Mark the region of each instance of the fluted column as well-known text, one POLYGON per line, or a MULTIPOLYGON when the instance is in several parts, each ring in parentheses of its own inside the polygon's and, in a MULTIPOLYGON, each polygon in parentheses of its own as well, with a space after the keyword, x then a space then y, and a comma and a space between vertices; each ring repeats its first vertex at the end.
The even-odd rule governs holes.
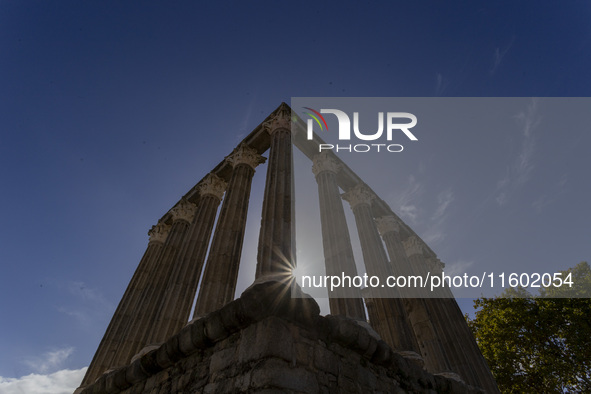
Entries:
MULTIPOLYGON (((431 321, 431 316, 428 310, 429 299, 417 298, 421 296, 420 291, 423 289, 403 289, 404 301, 408 317, 413 329, 420 351, 425 363, 425 368, 429 371, 435 373, 447 372, 451 371, 446 355, 443 351, 439 337, 431 321)), ((399 276, 419 275, 413 271, 400 236, 400 224, 398 219, 393 216, 387 216, 376 219, 378 229, 386 246, 390 259, 394 275, 399 276)))
MULTIPOLYGON (((371 211, 371 201, 376 197, 365 185, 358 185, 343 194, 343 198, 349 202, 354 214, 365 264, 369 276, 379 276, 381 284, 385 284, 387 277, 393 275, 371 211)), ((419 353, 419 349, 415 339, 402 300, 398 298, 381 298, 388 296, 392 296, 396 289, 384 288, 371 289, 373 307, 368 310, 370 323, 382 338, 395 349, 401 351, 413 351, 419 353)))
MULTIPOLYGON (((453 295, 448 287, 439 288, 435 295, 439 298, 424 299, 426 309, 451 371, 456 373, 470 385, 483 388, 486 392, 495 393, 499 392, 491 372, 475 340, 453 295)), ((438 259, 426 255, 422 241, 415 236, 410 236, 403 243, 407 255, 415 273, 424 276, 428 271, 433 275, 441 274, 443 265, 438 259)), ((448 372, 446 371, 431 371, 435 372, 448 372)))
MULTIPOLYGON (((326 275, 337 276, 344 274, 350 277, 356 276, 357 274, 351 242, 339 189, 337 182, 336 175, 341 170, 341 165, 333 158, 329 156, 327 152, 323 152, 314 157, 312 170, 315 176, 318 186, 321 225, 324 255, 325 259, 326 275)), ((359 289, 353 288, 340 288, 332 292, 329 289, 329 302, 331 315, 342 315, 364 321, 366 320, 365 310, 359 289)))
POLYGON ((125 364, 126 360, 121 357, 121 348, 125 346, 127 339, 123 336, 123 332, 135 317, 137 311, 136 307, 150 278, 156 269, 157 259, 171 226, 159 222, 148 231, 149 241, 147 248, 117 308, 100 343, 82 382, 81 387, 92 383, 108 369, 125 364))
POLYGON ((226 159, 234 168, 229 182, 226 196, 223 202, 204 273, 194 313, 195 317, 200 317, 220 308, 234 299, 236 285, 246 223, 251 185, 256 166, 262 163, 266 160, 254 150, 246 145, 241 145, 226 159))
POLYGON ((270 147, 259 240, 257 260, 256 277, 258 279, 264 276, 284 276, 291 279, 292 270, 295 266, 295 240, 293 202, 293 168, 290 109, 285 104, 274 118, 264 124, 265 129, 270 135, 270 147))
POLYGON ((142 295, 142 299, 139 305, 136 317, 124 334, 129 340, 130 347, 125 349, 126 362, 128 363, 134 355, 147 345, 154 328, 154 322, 165 294, 166 288, 182 245, 184 241, 189 227, 195 213, 195 205, 183 199, 170 210, 172 218, 172 226, 160 253, 157 259, 157 267, 142 295))
POLYGON ((218 207, 227 185, 225 181, 210 172, 197 187, 199 195, 195 214, 189 229, 187 237, 178 255, 168 282, 158 315, 154 322, 154 331, 146 343, 156 343, 163 342, 182 328, 188 321, 207 251, 218 207))

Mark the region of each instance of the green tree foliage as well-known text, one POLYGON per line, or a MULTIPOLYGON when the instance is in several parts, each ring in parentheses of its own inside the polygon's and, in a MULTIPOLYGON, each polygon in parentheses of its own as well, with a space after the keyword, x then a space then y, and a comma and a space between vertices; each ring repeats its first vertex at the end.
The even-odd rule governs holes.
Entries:
POLYGON ((591 393, 591 275, 590 265, 583 261, 575 267, 563 272, 563 278, 570 272, 574 283, 572 287, 542 289, 536 298, 523 288, 506 290, 501 297, 491 298, 482 298, 475 300, 474 306, 477 311, 473 320, 467 317, 468 323, 503 393, 551 393, 580 392, 591 393), (574 296, 587 298, 557 298, 574 296))

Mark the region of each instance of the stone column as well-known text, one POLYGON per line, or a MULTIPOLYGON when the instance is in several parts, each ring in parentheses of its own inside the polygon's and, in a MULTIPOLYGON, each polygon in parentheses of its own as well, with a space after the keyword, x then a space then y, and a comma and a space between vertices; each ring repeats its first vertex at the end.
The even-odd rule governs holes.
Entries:
MULTIPOLYGON (((474 386, 483 388, 486 392, 499 393, 496 383, 484 358, 481 353, 475 340, 454 297, 449 288, 440 288, 434 296, 439 298, 424 299, 424 303, 436 334, 447 360, 450 370, 438 372, 455 372, 467 383, 474 386)), ((411 236, 403 242, 408 257, 415 273, 424 276, 429 272, 436 275, 441 274, 443 265, 437 258, 426 255, 422 241, 415 236, 411 236)))
MULTIPOLYGON (((380 277, 380 284, 385 284, 387 277, 393 275, 371 211, 371 202, 376 196, 365 186, 360 184, 343 194, 343 198, 349 202, 354 214, 363 255, 368 275, 380 277)), ((374 307, 368 310, 370 323, 382 338, 398 351, 411 351, 419 353, 419 349, 413 334, 402 300, 398 298, 382 298, 395 296, 396 289, 383 288, 371 289, 371 302, 374 307)))
POLYGON ((197 187, 199 198, 197 202, 196 212, 188 231, 188 235, 175 262, 157 317, 154 323, 154 330, 152 336, 148 339, 148 343, 156 343, 163 342, 181 329, 188 321, 207 252, 212 231, 218 207, 227 185, 225 181, 210 172, 197 187))
POLYGON ((226 160, 234 167, 229 183, 226 196, 223 202, 209 254, 195 308, 194 317, 201 317, 211 312, 219 309, 229 302, 233 300, 236 286, 247 216, 252 179, 257 165, 264 163, 265 159, 254 150, 246 145, 240 145, 226 160))
MULTIPOLYGON (((425 296, 421 294, 422 289, 403 289, 403 294, 404 302, 408 317, 411 324, 427 370, 434 373, 449 372, 451 369, 442 348, 439 337, 432 324, 428 307, 429 300, 418 297, 425 296)), ((376 219, 378 229, 386 246, 390 259, 394 275, 399 276, 419 275, 413 271, 400 236, 400 224, 398 219, 394 216, 387 216, 376 219)))
POLYGON ((291 279, 292 270, 295 266, 294 215, 293 208, 293 167, 291 133, 291 115, 289 107, 283 106, 276 116, 264 125, 271 138, 263 206, 257 258, 256 279, 266 276, 274 276, 281 279, 291 279))
POLYGON ((149 240, 148 246, 113 316, 104 335, 82 382, 81 387, 92 383, 108 369, 125 364, 126 360, 121 357, 121 348, 125 347, 127 339, 123 335, 124 331, 136 315, 136 307, 139 302, 149 280, 153 275, 156 269, 157 258, 170 229, 170 226, 163 223, 159 223, 148 230, 149 240))
MULTIPOLYGON (((336 176, 342 166, 326 152, 322 152, 314 157, 312 170, 315 176, 318 186, 321 225, 322 229, 323 250, 325 259, 326 275, 337 276, 344 274, 350 277, 356 276, 357 272, 351 242, 336 176)), ((329 293, 330 312, 334 315, 342 315, 366 322, 365 310, 359 289, 354 287, 339 289, 329 293)))
POLYGON ((154 323, 164 297, 167 285, 174 267, 177 257, 185 240, 188 229, 195 213, 195 205, 183 199, 170 210, 173 222, 167 238, 157 259, 157 268, 153 276, 149 279, 149 283, 142 295, 141 303, 138 305, 136 318, 130 324, 124 335, 129 339, 129 347, 124 350, 127 364, 134 355, 147 345, 150 337, 155 328, 154 323))

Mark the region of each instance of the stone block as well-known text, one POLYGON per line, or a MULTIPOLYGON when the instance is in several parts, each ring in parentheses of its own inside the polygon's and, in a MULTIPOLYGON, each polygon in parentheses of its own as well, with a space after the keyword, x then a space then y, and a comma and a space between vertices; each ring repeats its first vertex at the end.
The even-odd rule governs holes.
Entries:
POLYGON ((270 357, 277 357, 282 359, 291 363, 294 359, 293 338, 291 330, 284 320, 274 317, 269 317, 260 322, 255 325, 251 325, 242 331, 242 336, 239 347, 238 362, 243 363, 253 360, 262 359, 270 357))
POLYGON ((118 392, 131 386, 131 383, 126 380, 126 367, 122 367, 115 370, 107 375, 107 391, 112 392, 118 392))
POLYGON ((373 392, 377 384, 377 378, 375 372, 367 368, 361 367, 363 366, 358 365, 358 369, 357 374, 358 380, 363 392, 373 392))
POLYGON ((191 325, 187 325, 176 335, 178 338, 178 346, 181 353, 186 356, 190 355, 199 350, 195 345, 192 340, 192 329, 191 325))
POLYGON ((164 345, 159 347, 159 348, 155 350, 155 354, 156 360, 158 364, 162 369, 166 369, 174 364, 174 362, 169 356, 167 350, 164 345))
POLYGON ((156 350, 151 351, 147 353, 139 359, 142 369, 150 376, 151 376, 162 370, 162 367, 158 364, 157 359, 156 350))
POLYGON ((141 359, 138 359, 133 362, 129 366, 126 371, 126 380, 132 384, 140 382, 150 376, 141 366, 141 359))
POLYGON ((340 393, 360 393, 361 389, 356 382, 352 379, 343 375, 339 374, 338 379, 337 377, 338 388, 340 393))
POLYGON ((296 365, 303 366, 308 366, 312 364, 313 360, 314 346, 307 341, 303 341, 299 340, 301 341, 296 342, 294 348, 296 365))
POLYGON ((205 320, 204 318, 194 321, 187 326, 190 327, 191 336, 191 340, 194 346, 199 349, 204 349, 211 346, 212 342, 210 340, 205 334, 205 320))
POLYGON ((285 361, 273 359, 269 359, 252 369, 251 386, 254 388, 272 388, 286 390, 290 390, 308 393, 313 393, 318 391, 318 384, 315 376, 313 372, 309 371, 302 367, 290 367, 285 361))
POLYGON ((210 341, 214 343, 227 337, 230 333, 224 326, 222 320, 220 310, 208 314, 204 319, 204 331, 205 335, 210 341))
POLYGON ((339 357, 331 351, 325 347, 319 344, 314 349, 314 366, 318 369, 325 372, 335 375, 337 375, 339 371, 339 357))
POLYGON ((232 348, 222 349, 211 355, 209 368, 210 374, 212 374, 222 370, 234 364, 237 362, 236 355, 237 351, 235 347, 230 347, 232 348))
POLYGON ((251 372, 247 371, 236 377, 234 381, 234 386, 237 391, 246 391, 249 389, 251 376, 251 372))

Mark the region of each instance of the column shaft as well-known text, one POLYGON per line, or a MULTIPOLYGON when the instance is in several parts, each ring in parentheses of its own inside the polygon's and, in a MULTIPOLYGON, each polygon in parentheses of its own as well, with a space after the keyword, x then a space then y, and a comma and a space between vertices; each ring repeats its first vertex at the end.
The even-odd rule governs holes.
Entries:
POLYGON ((137 308, 135 319, 131 321, 123 335, 127 339, 125 347, 120 350, 125 364, 146 345, 155 327, 154 322, 165 294, 167 285, 175 265, 176 260, 184 241, 194 214, 194 205, 184 200, 179 204, 171 209, 173 216, 173 223, 167 238, 157 259, 157 267, 149 281, 149 285, 142 291, 141 300, 137 308))
POLYGON ((125 345, 126 339, 123 334, 130 323, 135 317, 137 311, 136 306, 140 301, 143 290, 156 269, 157 258, 160 253, 169 228, 169 225, 159 224, 150 229, 150 240, 147 248, 112 318, 81 384, 82 387, 92 383, 108 369, 125 364, 126 360, 121 357, 120 349, 125 345))
POLYGON ((294 223, 292 193, 293 182, 292 173, 292 148, 290 126, 290 113, 288 109, 286 114, 278 115, 278 119, 273 120, 270 126, 271 142, 264 197, 258 249, 256 275, 257 279, 263 276, 276 274, 290 276, 292 269, 295 265, 295 258, 294 223))
MULTIPOLYGON (((318 185, 321 225, 326 271, 326 275, 337 276, 344 274, 350 277, 358 276, 342 201, 340 196, 335 173, 331 171, 323 171, 315 175, 318 185)), ((331 314, 347 316, 359 320, 365 321, 366 317, 362 298, 358 288, 343 288, 329 293, 329 302, 331 314)))
POLYGON ((204 273, 194 313, 194 317, 201 317, 223 306, 233 300, 236 286, 246 223, 252 178, 255 172, 250 165, 242 163, 235 166, 229 183, 227 193, 222 206, 204 273))
MULTIPOLYGON (((413 329, 420 351, 425 363, 425 368, 432 373, 447 372, 452 371, 446 356, 444 352, 439 338, 431 321, 430 315, 425 304, 428 300, 420 298, 415 298, 420 296, 420 289, 409 289, 403 293, 404 303, 410 323, 413 329)), ((393 216, 387 216, 377 220, 378 228, 386 246, 394 275, 407 277, 415 274, 406 253, 400 237, 398 220, 393 216)))
MULTIPOLYGON (((423 300, 426 312, 430 319, 433 329, 445 356, 445 360, 451 371, 456 373, 470 385, 483 388, 486 392, 495 393, 499 392, 491 372, 468 326, 462 313, 449 288, 440 288, 435 296, 439 298, 428 298, 423 300)), ((418 275, 425 276, 429 270, 432 274, 439 274, 441 270, 441 263, 425 256, 419 240, 414 236, 405 241, 405 249, 414 272, 418 275)), ((442 360, 437 365, 441 366, 444 364, 442 360)))
MULTIPOLYGON (((348 200, 351 204, 355 218, 366 268, 370 276, 378 276, 382 284, 386 284, 386 279, 392 272, 384 248, 371 212, 370 202, 373 197, 366 187, 357 186, 343 195, 344 199, 348 200)), ((419 353, 419 349, 415 339, 402 300, 398 298, 382 298, 382 296, 392 296, 393 289, 380 288, 371 290, 371 296, 374 307, 372 313, 370 309, 370 323, 382 338, 391 345, 394 349, 402 351, 413 351, 419 353)))
POLYGON ((183 245, 175 263, 155 322, 153 333, 146 343, 156 343, 163 342, 182 328, 188 321, 195 294, 201 274, 211 235, 218 207, 226 184, 216 176, 210 174, 199 187, 200 198, 197 204, 196 213, 191 224, 186 241, 183 245))

